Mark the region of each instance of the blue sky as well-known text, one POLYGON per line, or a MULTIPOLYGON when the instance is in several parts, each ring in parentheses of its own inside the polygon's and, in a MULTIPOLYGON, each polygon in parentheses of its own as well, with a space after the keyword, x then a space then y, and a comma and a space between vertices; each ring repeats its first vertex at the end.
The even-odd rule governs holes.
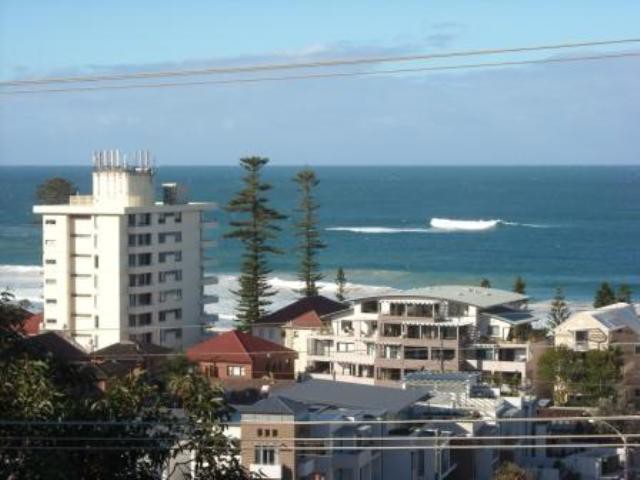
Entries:
MULTIPOLYGON (((637 90, 640 58, 588 63, 534 66, 444 73, 150 90, 0 97, 0 164, 85 164, 92 149, 118 147, 124 150, 150 148, 162 164, 233 164, 244 154, 268 155, 275 164, 561 164, 640 164, 640 149, 634 127, 640 117, 640 99, 637 90)), ((636 37, 640 37, 640 2, 600 1, 528 2, 498 1, 314 2, 256 1, 230 2, 20 1, 4 0, 0 5, 0 79, 106 72, 115 72, 373 55, 382 53, 407 54, 636 37)), ((640 44, 615 48, 583 49, 575 54, 640 49, 640 44)), ((490 60, 513 60, 504 56, 490 60)))

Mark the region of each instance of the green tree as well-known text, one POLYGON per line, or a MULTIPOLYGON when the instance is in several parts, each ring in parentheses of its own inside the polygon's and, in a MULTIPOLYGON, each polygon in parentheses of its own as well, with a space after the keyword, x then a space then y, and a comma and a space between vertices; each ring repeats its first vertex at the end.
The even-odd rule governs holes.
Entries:
POLYGON ((593 305, 595 308, 599 308, 616 303, 616 297, 614 292, 608 282, 603 282, 597 291, 595 296, 593 305))
POLYGON ((182 433, 183 439, 178 450, 174 455, 174 465, 172 470, 177 471, 188 478, 201 479, 247 479, 247 473, 238 461, 239 447, 225 435, 226 422, 230 417, 230 410, 224 399, 222 388, 218 386, 213 386, 203 377, 197 374, 191 373, 172 378, 169 384, 169 391, 180 400, 185 413, 185 419, 182 433), (188 458, 189 462, 180 461, 179 458, 188 458), (195 471, 193 477, 189 476, 191 471, 195 471))
POLYGON ((631 304, 632 302, 632 292, 628 284, 621 284, 618 288, 616 294, 616 301, 631 304))
POLYGON ((305 284, 301 292, 304 296, 314 296, 318 294, 317 282, 324 278, 319 270, 319 264, 317 260, 318 252, 327 246, 321 241, 317 224, 318 222, 316 212, 319 206, 314 197, 313 190, 319 183, 313 170, 307 168, 298 172, 294 178, 300 194, 299 206, 296 210, 300 216, 295 224, 296 235, 301 240, 298 248, 300 259, 298 278, 305 284))
POLYGON ((564 294, 562 288, 557 288, 555 295, 551 303, 550 311, 547 316, 548 320, 547 324, 550 331, 555 329, 559 325, 569 318, 571 314, 571 312, 565 300, 564 294))
POLYGON ((74 194, 77 190, 74 184, 68 180, 60 177, 55 177, 47 180, 38 186, 36 190, 36 196, 38 204, 47 205, 54 205, 65 204, 69 202, 69 197, 74 194))
POLYGON ((489 279, 485 278, 483 278, 480 283, 480 287, 487 288, 491 288, 491 283, 489 279))
POLYGON ((341 302, 345 301, 346 295, 346 287, 347 281, 345 273, 343 268, 339 267, 337 271, 335 280, 336 286, 336 293, 335 295, 337 300, 341 302))
POLYGON ((269 287, 268 276, 271 272, 267 260, 268 254, 278 254, 283 253, 269 242, 275 239, 281 229, 276 222, 287 218, 271 207, 265 194, 273 187, 261 179, 262 168, 268 163, 268 159, 260 157, 249 157, 240 159, 240 164, 246 173, 243 178, 244 186, 227 205, 226 210, 233 214, 240 214, 241 218, 232 219, 230 223, 232 230, 225 234, 225 238, 233 238, 241 241, 244 247, 239 284, 239 290, 232 292, 239 298, 236 309, 239 327, 244 330, 266 313, 266 309, 271 303, 270 297, 277 293, 269 287))
POLYGON ((516 294, 517 293, 524 295, 526 292, 526 284, 524 280, 521 276, 519 276, 514 280, 513 290, 516 294))
POLYGON ((532 474, 516 464, 512 462, 503 462, 493 475, 493 480, 531 480, 534 478, 532 474))

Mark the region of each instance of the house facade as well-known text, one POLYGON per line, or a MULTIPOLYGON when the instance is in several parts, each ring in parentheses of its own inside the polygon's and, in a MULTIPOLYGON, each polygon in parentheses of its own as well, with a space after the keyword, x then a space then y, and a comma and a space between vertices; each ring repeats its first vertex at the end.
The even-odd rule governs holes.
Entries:
POLYGON ((554 333, 555 346, 564 346, 574 351, 585 352, 591 350, 602 350, 610 348, 618 348, 622 353, 623 360, 622 385, 622 393, 625 400, 640 407, 640 320, 633 306, 625 303, 618 303, 593 310, 578 312, 572 315, 565 321, 555 328, 554 333))

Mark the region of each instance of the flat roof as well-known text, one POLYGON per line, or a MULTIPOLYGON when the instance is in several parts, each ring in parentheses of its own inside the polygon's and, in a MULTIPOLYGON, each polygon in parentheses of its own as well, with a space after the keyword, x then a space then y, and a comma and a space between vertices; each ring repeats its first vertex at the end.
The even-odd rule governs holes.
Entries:
POLYGON ((390 412, 397 412, 429 396, 429 392, 425 389, 417 389, 405 390, 398 388, 376 386, 326 380, 312 379, 293 384, 289 387, 278 390, 277 395, 308 405, 319 405, 355 409, 376 410, 390 412))
POLYGON ((412 289, 390 294, 373 297, 367 297, 350 299, 351 303, 371 299, 418 298, 425 298, 460 302, 475 306, 483 309, 516 302, 522 302, 528 300, 528 296, 505 290, 475 286, 453 285, 441 285, 412 289))

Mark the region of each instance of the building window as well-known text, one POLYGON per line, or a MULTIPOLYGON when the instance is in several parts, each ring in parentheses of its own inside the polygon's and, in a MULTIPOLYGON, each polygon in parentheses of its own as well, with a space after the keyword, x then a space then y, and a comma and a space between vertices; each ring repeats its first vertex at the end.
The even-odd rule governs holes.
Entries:
POLYGON ((58 321, 56 319, 52 318, 48 318, 46 321, 47 324, 54 324, 58 321))
POLYGON ((169 252, 160 252, 159 255, 159 261, 160 263, 164 263, 170 259, 170 256, 174 262, 180 262, 182 259, 182 252, 180 251, 171 251, 169 252))
POLYGON ((500 337, 500 327, 498 326, 489 325, 488 332, 489 336, 496 337, 500 337))
POLYGON ((45 241, 45 246, 55 246, 56 244, 56 240, 50 239, 46 240, 45 241))
POLYGON ((245 367, 243 366, 227 366, 227 376, 230 377, 243 377, 245 374, 245 367))
POLYGON ((55 299, 46 299, 46 304, 57 304, 57 300, 55 299))
POLYGON ((158 279, 160 283, 165 283, 168 281, 182 281, 182 270, 170 270, 168 271, 159 272, 158 279))
POLYGON ((99 316, 96 315, 94 318, 94 326, 97 330, 99 327, 99 316))
POLYGON ((56 284, 56 279, 45 279, 45 284, 49 285, 53 285, 56 284))
POLYGON ((166 232, 164 233, 159 233, 158 236, 158 240, 160 244, 166 243, 169 238, 171 238, 174 244, 175 243, 181 242, 182 238, 182 236, 181 232, 166 232))
POLYGON ((45 264, 52 265, 56 264, 58 262, 54 259, 46 259, 45 262, 45 264))
POLYGON ((273 446, 255 446, 255 457, 254 459, 256 464, 265 465, 273 465, 277 464, 277 449, 273 446))
POLYGON ((94 258, 94 268, 99 268, 99 257, 97 254, 94 258))
POLYGON ((260 427, 260 429, 257 429, 257 436, 260 437, 263 435, 263 431, 260 427))
POLYGON ((635 345, 635 354, 640 354, 640 345, 635 345))
POLYGON ((45 224, 50 225, 54 225, 56 224, 56 220, 54 219, 46 219, 45 222, 45 224))
POLYGON ((378 313, 379 309, 379 305, 377 301, 366 301, 361 304, 361 312, 364 313, 378 313))

